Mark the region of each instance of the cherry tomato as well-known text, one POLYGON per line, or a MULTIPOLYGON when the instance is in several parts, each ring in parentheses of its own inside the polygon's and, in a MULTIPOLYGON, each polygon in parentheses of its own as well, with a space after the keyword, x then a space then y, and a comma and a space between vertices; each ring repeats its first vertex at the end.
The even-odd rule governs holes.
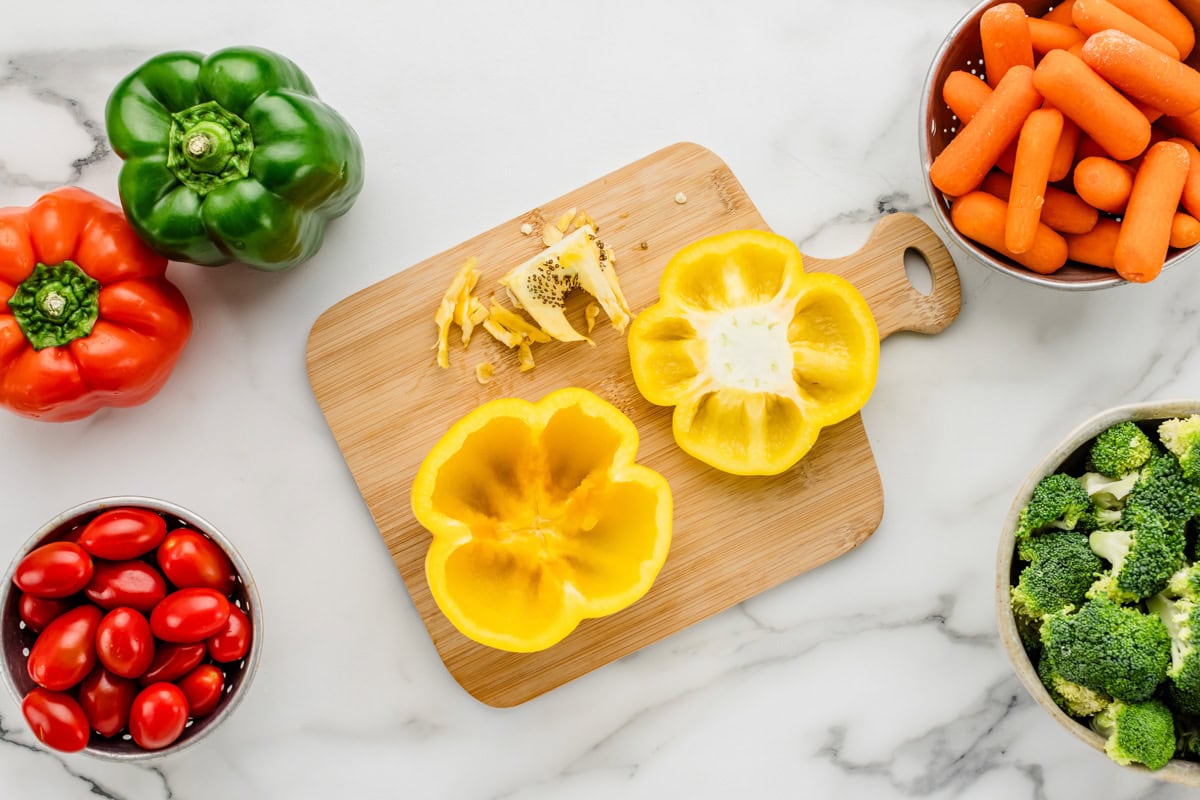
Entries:
POLYGON ((114 674, 99 664, 81 683, 79 689, 79 702, 91 728, 102 735, 111 737, 120 733, 128 724, 130 708, 139 688, 135 681, 114 674))
POLYGON ((111 560, 125 560, 139 557, 152 550, 162 542, 166 535, 166 522, 161 516, 149 510, 137 508, 118 508, 104 512, 89 522, 80 534, 79 545, 93 556, 111 560))
POLYGON ((236 661, 244 657, 249 649, 252 637, 251 624, 246 614, 239 608, 231 604, 229 617, 224 627, 215 635, 208 639, 207 643, 208 653, 216 662, 229 662, 236 661))
POLYGON ((56 541, 36 548, 26 555, 15 569, 14 582, 23 592, 46 598, 62 598, 73 594, 84 588, 92 577, 94 567, 91 557, 79 545, 62 541, 56 541))
POLYGON ((89 737, 88 721, 79 703, 69 695, 61 692, 48 691, 36 686, 23 698, 22 709, 25 719, 39 740, 51 748, 66 752, 76 752, 86 747, 89 737))
POLYGON ((135 697, 130 710, 129 729, 134 741, 144 749, 153 750, 164 748, 173 743, 183 732, 188 716, 187 700, 182 690, 173 684, 160 682, 146 687, 135 697))
POLYGON ((155 642, 149 623, 142 614, 131 608, 121 607, 111 611, 101 619, 96 632, 95 649, 100 662, 109 670, 120 677, 135 678, 144 674, 154 660, 155 642))
POLYGON ((96 632, 102 615, 101 609, 91 605, 83 605, 66 612, 51 622, 37 638, 30 652, 27 663, 28 674, 36 684, 52 691, 61 691, 69 688, 80 682, 94 667, 97 659, 95 645, 96 632))
POLYGON ((169 534, 157 551, 157 561, 167 579, 178 588, 202 587, 212 589, 223 595, 228 595, 234 588, 236 581, 236 572, 229 558, 216 543, 201 533, 186 529, 178 529, 169 534))
POLYGON ((147 614, 166 596, 167 588, 164 578, 154 567, 142 561, 121 561, 117 562, 101 562, 96 564, 94 574, 84 590, 88 599, 107 610, 123 605, 147 614))
POLYGON ((140 678, 140 682, 145 685, 161 681, 174 681, 190 672, 203 660, 206 650, 205 643, 191 643, 183 644, 160 642, 156 644, 155 657, 149 668, 140 678))
POLYGON ((43 598, 28 594, 22 594, 18 607, 19 616, 34 633, 42 630, 52 621, 66 611, 74 607, 74 603, 66 599, 43 598))
POLYGON ((224 628, 229 617, 231 606, 225 597, 213 589, 203 588, 184 588, 168 595, 151 611, 150 624, 154 635, 167 642, 198 642, 212 636, 224 628))
POLYGON ((194 717, 204 716, 212 712, 221 700, 224 686, 224 673, 213 664, 203 664, 179 680, 177 684, 186 697, 190 715, 194 717))

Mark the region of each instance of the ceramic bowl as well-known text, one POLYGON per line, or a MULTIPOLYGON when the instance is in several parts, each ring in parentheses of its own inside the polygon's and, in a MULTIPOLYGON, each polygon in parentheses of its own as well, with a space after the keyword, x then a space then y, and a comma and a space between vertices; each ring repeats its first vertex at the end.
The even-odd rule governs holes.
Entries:
POLYGON ((18 611, 20 593, 12 579, 17 565, 26 554, 40 545, 66 537, 105 510, 121 507, 145 508, 158 513, 168 521, 168 531, 186 527, 203 533, 221 547, 231 560, 238 574, 238 580, 231 598, 251 618, 252 640, 249 652, 240 662, 220 665, 226 676, 223 696, 214 711, 203 717, 190 719, 180 738, 168 747, 151 751, 141 749, 128 734, 107 739, 94 732, 83 753, 107 760, 132 762, 160 758, 186 749, 223 723, 244 697, 255 674, 262 647, 262 616, 257 588, 248 566, 227 538, 212 524, 192 512, 171 503, 147 497, 123 496, 89 501, 62 512, 38 529, 14 556, 0 587, 0 645, 3 651, 3 665, 0 674, 17 704, 35 685, 26 671, 27 654, 37 636, 21 621, 18 611))
MULTIPOLYGON (((985 0, 973 8, 957 23, 937 50, 926 78, 921 100, 919 142, 924 181, 934 215, 946 236, 978 261, 991 268, 1030 283, 1063 290, 1096 290, 1126 283, 1112 271, 1070 261, 1053 275, 1043 275, 1030 270, 1007 257, 961 236, 951 223, 949 215, 950 202, 929 180, 929 166, 953 137, 960 123, 941 98, 941 88, 950 72, 961 69, 984 76, 979 23, 984 11, 1006 0, 985 0)), ((1030 16, 1041 16, 1061 0, 1017 0, 1030 16)), ((1195 247, 1184 250, 1171 249, 1163 269, 1169 269, 1191 254, 1195 247)), ((1200 22, 1200 3, 1178 4, 1196 22, 1200 22)), ((1199 49, 1188 60, 1195 66, 1200 56, 1199 49)))
MULTIPOLYGON (((1002 644, 1020 681, 1041 708, 1069 733, 1096 750, 1104 757, 1104 739, 1084 724, 1066 714, 1053 701, 1038 677, 1036 668, 1023 647, 1010 604, 1010 589, 1016 579, 1020 566, 1015 557, 1015 532, 1021 510, 1027 505, 1038 482, 1045 476, 1061 471, 1082 475, 1091 439, 1111 426, 1124 421, 1148 423, 1200 413, 1200 401, 1163 401, 1120 406, 1100 413, 1085 422, 1063 439, 1028 475, 1016 496, 1004 522, 998 550, 995 594, 998 628, 1002 644)), ((1200 787, 1200 763, 1173 759, 1162 769, 1151 772, 1138 765, 1126 767, 1167 781, 1200 787)))

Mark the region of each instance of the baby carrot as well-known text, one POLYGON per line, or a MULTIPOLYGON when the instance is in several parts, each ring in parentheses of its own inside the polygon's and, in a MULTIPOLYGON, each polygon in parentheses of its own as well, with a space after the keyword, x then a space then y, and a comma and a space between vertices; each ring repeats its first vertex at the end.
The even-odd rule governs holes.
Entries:
POLYGON ((1039 224, 1033 246, 1023 253, 1013 253, 1006 250, 1004 242, 1007 212, 1007 203, 985 192, 975 191, 960 197, 954 201, 951 207, 951 220, 957 230, 965 237, 1011 258, 1015 261, 1038 273, 1047 274, 1055 272, 1065 264, 1067 257, 1067 245, 1064 238, 1044 224, 1039 224))
MULTIPOLYGON (((969 123, 965 125, 936 158, 930 168, 930 178, 935 186, 950 196, 961 196, 977 187, 1002 153, 1017 136, 1026 117, 1039 106, 1042 100, 1033 83, 1034 70, 1019 65, 1011 68, 969 123)), ((1145 124, 1145 118, 1138 114, 1138 118, 1145 124)))
MULTIPOLYGON (((1075 195, 1052 186, 1047 186, 1040 221, 1047 226, 1062 234, 1081 234, 1090 230, 1098 223, 1099 211, 1075 195)), ((986 177, 981 185, 982 190, 1008 202, 1013 179, 1000 171, 993 171, 986 177)))
POLYGON ((1184 186, 1181 201, 1183 207, 1192 217, 1200 217, 1200 151, 1193 142, 1181 137, 1170 140, 1184 147, 1188 152, 1190 161, 1188 176, 1184 186))
POLYGON ((1187 150, 1176 143, 1165 141, 1153 146, 1147 153, 1134 179, 1133 188, 1127 205, 1113 258, 1116 270, 1124 279, 1135 282, 1146 282, 1154 279, 1160 272, 1168 251, 1172 225, 1189 169, 1189 158, 1187 150))
POLYGON ((1128 167, 1104 157, 1089 157, 1080 161, 1075 169, 1073 181, 1077 193, 1080 198, 1095 208, 1113 214, 1119 214, 1124 211, 1133 183, 1133 173, 1128 167))
POLYGON ((1170 247, 1179 249, 1188 248, 1200 243, 1200 221, 1188 214, 1181 212, 1177 212, 1174 217, 1171 228, 1171 233, 1169 243, 1170 247))
POLYGON ((1006 249, 1014 253, 1023 253, 1033 245, 1041 215, 1045 192, 1063 124, 1062 114, 1054 109, 1037 109, 1028 116, 1019 135, 1018 146, 1006 219, 1005 240, 1006 249))
POLYGON ((1185 116, 1171 117, 1167 117, 1164 121, 1167 126, 1177 133, 1195 143, 1200 143, 1200 111, 1185 116))
POLYGON ((949 74, 943 84, 942 91, 943 100, 963 124, 968 123, 991 94, 991 89, 982 79, 966 71, 956 70, 949 74))
POLYGON ((1089 37, 1103 30, 1112 29, 1122 31, 1178 60, 1180 51, 1168 39, 1107 0, 1076 0, 1072 13, 1073 21, 1076 28, 1089 37))
MULTIPOLYGON (((1035 71, 1034 82, 1036 90, 1099 144, 1109 155, 1118 160, 1125 160, 1139 155, 1146 147, 1150 138, 1150 123, 1138 109, 1080 59, 1062 50, 1054 50, 1044 56, 1035 71)), ((1077 8, 1085 0, 1077 0, 1077 8)))
POLYGON ((1087 233, 1066 236, 1069 260, 1113 270, 1113 257, 1121 225, 1113 219, 1104 218, 1099 220, 1095 227, 1087 233))
POLYGON ((1086 38, 1084 34, 1070 24, 1061 24, 1047 20, 1043 18, 1029 17, 1028 24, 1032 48, 1035 53, 1042 54, 1054 49, 1067 49, 1076 44, 1082 44, 1086 38))
POLYGON ((1068 26, 1073 25, 1072 16, 1072 12, 1075 0, 1064 0, 1064 2, 1055 5, 1054 8, 1044 14, 1041 19, 1068 26))
POLYGON ((1034 63, 1031 35, 1024 8, 1017 3, 1007 2, 990 8, 981 15, 979 26, 987 84, 994 89, 1010 68, 1017 65, 1023 65, 1033 69, 1034 63))
POLYGON ((1181 60, 1187 59, 1195 44, 1195 32, 1192 24, 1187 16, 1168 0, 1109 0, 1112 4, 1159 33, 1172 42, 1179 52, 1181 60))
MULTIPOLYGON (((1056 150, 1049 175, 1049 181, 1053 183, 1062 180, 1070 173, 1075 161, 1076 152, 1081 134, 1079 126, 1071 120, 1064 117, 1063 127, 1056 150)), ((1052 104, 1044 101, 1042 108, 1053 108, 1052 104)))
POLYGON ((1200 73, 1177 60, 1119 30, 1105 30, 1089 37, 1082 51, 1083 60, 1094 70, 1129 97, 1142 102, 1168 115, 1184 116, 1200 109, 1200 73))

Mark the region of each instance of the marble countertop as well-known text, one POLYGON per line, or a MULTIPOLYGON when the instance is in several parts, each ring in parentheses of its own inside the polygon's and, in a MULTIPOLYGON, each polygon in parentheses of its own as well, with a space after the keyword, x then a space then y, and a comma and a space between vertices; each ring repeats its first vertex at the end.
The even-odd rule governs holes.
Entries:
POLYGON ((234 539, 258 579, 265 613, 263 663, 246 701, 220 730, 184 754, 142 767, 50 753, 35 743, 11 697, 0 695, 0 796, 142 799, 392 797, 448 798, 769 797, 1183 798, 1185 791, 1118 768, 1058 728, 1022 690, 999 644, 993 620, 993 570, 1000 523, 1027 470, 1063 435, 1098 410, 1128 401, 1200 396, 1200 262, 1186 262, 1150 285, 1079 294, 1055 293, 991 272, 956 250, 965 293, 961 318, 941 336, 895 335, 884 344, 878 386, 863 415, 882 478, 887 508, 878 532, 856 551, 513 710, 490 709, 465 694, 442 666, 308 388, 303 353, 310 325, 334 301, 676 140, 698 141, 726 160, 772 227, 817 257, 856 251, 879 216, 900 209, 931 220, 917 156, 918 97, 932 53, 972 0, 797 2, 426 3, 342 2, 141 4, 76 2, 10 8, 0 35, 0 205, 26 205, 49 188, 75 183, 115 201, 118 164, 104 137, 103 108, 111 86, 156 51, 258 44, 289 54, 360 133, 367 153, 368 181, 355 209, 332 227, 320 256, 289 274, 171 265, 197 320, 193 339, 163 392, 148 405, 58 426, 0 415, 0 554, 15 551, 35 528, 64 508, 104 495, 145 494, 170 500, 208 517, 234 539))

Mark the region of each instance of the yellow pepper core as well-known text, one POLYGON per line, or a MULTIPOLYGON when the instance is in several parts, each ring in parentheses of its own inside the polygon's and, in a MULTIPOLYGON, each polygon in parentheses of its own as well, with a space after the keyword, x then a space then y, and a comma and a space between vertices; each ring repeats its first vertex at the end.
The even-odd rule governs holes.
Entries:
POLYGON ((610 615, 630 605, 648 591, 666 559, 671 537, 672 501, 669 485, 660 474, 635 462, 639 438, 634 424, 615 407, 585 389, 567 388, 551 393, 535 403, 508 397, 481 405, 452 426, 421 463, 411 491, 414 516, 433 536, 426 558, 426 575, 434 600, 452 624, 468 638, 491 647, 516 652, 545 650, 565 638, 584 619, 610 615))
POLYGON ((766 231, 742 230, 709 237, 685 247, 671 258, 660 282, 660 301, 636 317, 631 326, 628 343, 633 374, 640 393, 652 404, 673 407, 673 437, 684 451, 719 470, 740 475, 774 475, 789 469, 811 449, 821 428, 843 421, 861 409, 873 391, 878 367, 879 341, 877 328, 865 299, 848 281, 828 273, 804 274, 801 253, 790 240, 766 231))

